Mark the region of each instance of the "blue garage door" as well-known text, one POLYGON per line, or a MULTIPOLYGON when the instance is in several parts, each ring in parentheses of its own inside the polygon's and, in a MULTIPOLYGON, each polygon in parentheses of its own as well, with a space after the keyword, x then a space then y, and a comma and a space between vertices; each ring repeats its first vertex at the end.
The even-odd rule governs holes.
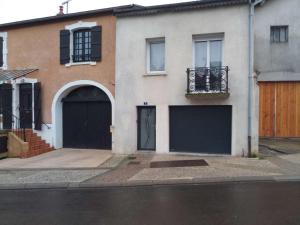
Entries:
POLYGON ((232 110, 232 106, 170 106, 170 151, 173 152, 205 153, 214 154, 231 154, 231 132, 232 110))

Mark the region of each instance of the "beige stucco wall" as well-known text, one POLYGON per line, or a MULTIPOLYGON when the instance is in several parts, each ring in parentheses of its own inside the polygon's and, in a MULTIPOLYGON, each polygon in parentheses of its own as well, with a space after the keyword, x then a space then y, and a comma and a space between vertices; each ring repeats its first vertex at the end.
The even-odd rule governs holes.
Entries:
POLYGON ((8 157, 12 158, 16 157, 20 157, 22 153, 28 152, 29 150, 29 143, 27 142, 23 142, 18 136, 11 132, 8 135, 8 146, 7 144, 8 150, 8 157))
POLYGON ((137 150, 137 117, 136 106, 141 106, 145 102, 156 107, 156 151, 160 153, 169 153, 169 105, 232 105, 232 155, 242 155, 247 153, 247 125, 248 55, 248 5, 243 6, 227 7, 184 12, 169 13, 147 16, 117 18, 116 66, 116 107, 115 140, 116 151, 124 153, 131 153, 137 150), (223 64, 230 67, 229 78, 230 97, 228 99, 192 100, 185 97, 186 89, 186 69, 193 66, 193 35, 209 34, 224 33, 224 49, 223 64), (166 59, 166 76, 146 76, 146 38, 165 37, 166 59))
POLYGON ((60 64, 59 58, 60 54, 59 43, 59 31, 66 28, 64 26, 76 23, 80 20, 72 20, 20 28, 15 28, 8 31, 8 69, 34 68, 40 69, 39 71, 27 76, 29 78, 36 78, 42 83, 42 119, 44 123, 52 123, 51 112, 51 107, 54 96, 62 86, 70 82, 78 80, 89 80, 98 82, 104 86, 114 95, 115 71, 115 27, 116 21, 115 17, 111 15, 105 16, 91 17, 83 19, 79 21, 94 22, 102 26, 102 61, 94 65, 79 65, 68 67, 60 64))

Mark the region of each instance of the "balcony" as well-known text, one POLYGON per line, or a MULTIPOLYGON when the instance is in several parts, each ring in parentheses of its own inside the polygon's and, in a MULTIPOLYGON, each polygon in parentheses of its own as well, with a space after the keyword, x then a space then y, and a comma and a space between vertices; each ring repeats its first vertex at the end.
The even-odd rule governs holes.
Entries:
POLYGON ((198 67, 196 68, 187 68, 187 90, 186 97, 209 98, 228 98, 230 94, 229 95, 228 82, 228 75, 229 67, 198 67))

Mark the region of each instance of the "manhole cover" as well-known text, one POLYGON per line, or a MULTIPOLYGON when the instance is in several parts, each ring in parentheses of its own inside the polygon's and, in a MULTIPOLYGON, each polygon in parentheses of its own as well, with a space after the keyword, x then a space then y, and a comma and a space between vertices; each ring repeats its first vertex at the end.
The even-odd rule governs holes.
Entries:
POLYGON ((205 160, 201 159, 199 160, 185 160, 167 161, 155 161, 150 163, 150 168, 158 168, 175 167, 187 167, 204 166, 208 166, 208 164, 205 160))

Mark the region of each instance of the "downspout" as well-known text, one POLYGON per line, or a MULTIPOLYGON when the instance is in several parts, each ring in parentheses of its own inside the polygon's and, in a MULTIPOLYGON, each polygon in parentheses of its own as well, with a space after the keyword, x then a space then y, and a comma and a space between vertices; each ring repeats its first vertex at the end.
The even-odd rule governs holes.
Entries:
POLYGON ((252 156, 251 155, 252 145, 252 131, 253 105, 253 95, 254 65, 254 22, 255 6, 256 6, 265 2, 265 0, 249 0, 249 39, 248 37, 249 43, 249 47, 248 51, 249 55, 249 60, 248 64, 249 64, 248 85, 248 157, 252 156))

